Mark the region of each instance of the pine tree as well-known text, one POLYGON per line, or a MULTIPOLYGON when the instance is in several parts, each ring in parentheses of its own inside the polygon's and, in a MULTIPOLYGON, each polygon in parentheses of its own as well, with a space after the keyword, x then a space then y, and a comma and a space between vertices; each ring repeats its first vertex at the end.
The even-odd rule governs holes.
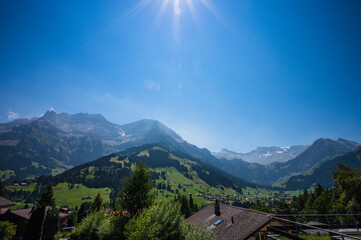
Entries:
POLYGON ((194 208, 194 204, 193 199, 191 193, 189 196, 189 204, 191 211, 192 211, 196 210, 194 208))
POLYGON ((91 206, 91 210, 92 212, 97 211, 99 211, 101 208, 103 199, 102 198, 100 194, 101 193, 98 193, 91 206))
POLYGON ((26 240, 39 240, 42 238, 42 234, 44 222, 45 214, 45 205, 41 205, 36 208, 35 209, 32 213, 26 228, 26 231, 23 239, 26 240))
POLYGON ((129 177, 123 180, 123 188, 121 191, 118 201, 118 205, 120 208, 120 210, 126 210, 132 217, 138 213, 143 209, 148 207, 152 205, 153 200, 153 196, 151 191, 152 189, 152 184, 150 180, 151 174, 144 162, 140 163, 137 163, 131 173, 129 177))
POLYGON ((45 192, 42 193, 41 198, 38 203, 39 205, 43 205, 48 206, 55 207, 55 199, 53 190, 51 185, 48 185, 45 192))
POLYGON ((77 223, 77 211, 75 210, 73 210, 71 214, 68 218, 67 222, 67 226, 75 226, 77 223))
POLYGON ((185 216, 183 217, 187 218, 191 216, 191 211, 188 199, 186 196, 182 195, 180 195, 178 200, 181 204, 181 213, 185 216))
POLYGON ((51 240, 55 238, 53 237, 59 232, 60 228, 60 223, 59 212, 57 208, 53 207, 53 208, 48 210, 45 215, 45 218, 43 232, 43 239, 47 239, 51 240))
POLYGON ((77 214, 77 222, 79 222, 84 218, 86 217, 91 206, 90 202, 86 202, 82 203, 79 210, 77 214))

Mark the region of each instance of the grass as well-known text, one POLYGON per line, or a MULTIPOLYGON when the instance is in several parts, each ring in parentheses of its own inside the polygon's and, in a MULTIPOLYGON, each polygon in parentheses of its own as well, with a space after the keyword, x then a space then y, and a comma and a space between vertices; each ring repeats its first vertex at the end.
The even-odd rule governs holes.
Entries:
MULTIPOLYGON (((73 188, 69 188, 68 183, 60 183, 53 187, 54 194, 56 201, 57 206, 66 206, 74 209, 77 205, 79 208, 81 204, 86 201, 93 201, 91 200, 81 200, 82 197, 90 196, 94 199, 99 192, 103 198, 103 202, 108 202, 110 193, 111 192, 110 188, 88 188, 81 184, 75 184, 73 188)), ((32 192, 37 184, 32 182, 30 185, 24 186, 6 186, 6 188, 19 191, 20 190, 32 192)), ((15 206, 11 207, 12 210, 24 208, 25 204, 21 202, 16 204, 15 206)))
POLYGON ((54 193, 56 200, 56 204, 59 206, 66 206, 72 208, 76 206, 80 206, 83 202, 88 201, 93 201, 91 200, 81 200, 82 197, 90 196, 94 198, 96 197, 97 193, 100 193, 103 199, 103 202, 108 202, 109 200, 109 196, 111 191, 110 188, 88 188, 81 184, 76 184, 75 183, 74 188, 70 189, 67 183, 59 183, 59 184, 53 187, 54 193))
POLYGON ((148 150, 144 150, 142 151, 137 155, 138 157, 145 156, 149 157, 149 151, 148 150))
POLYGON ((14 206, 10 206, 9 208, 11 211, 18 210, 26 208, 28 208, 32 207, 32 204, 18 203, 17 202, 14 206))
POLYGON ((159 190, 153 187, 153 191, 158 193, 155 200, 157 202, 163 201, 167 202, 171 201, 174 197, 179 195, 175 193, 177 189, 181 195, 187 195, 192 192, 192 196, 195 203, 200 206, 203 204, 208 204, 208 201, 201 197, 198 197, 194 194, 198 194, 202 192, 206 192, 207 188, 210 188, 207 184, 197 177, 192 180, 184 176, 177 170, 173 167, 168 168, 159 168, 154 170, 157 172, 166 171, 166 180, 160 179, 155 180, 156 183, 165 183, 166 185, 170 185, 174 193, 164 190, 159 190), (193 184, 193 186, 184 186, 184 184, 193 184), (177 186, 181 184, 181 189, 177 186))

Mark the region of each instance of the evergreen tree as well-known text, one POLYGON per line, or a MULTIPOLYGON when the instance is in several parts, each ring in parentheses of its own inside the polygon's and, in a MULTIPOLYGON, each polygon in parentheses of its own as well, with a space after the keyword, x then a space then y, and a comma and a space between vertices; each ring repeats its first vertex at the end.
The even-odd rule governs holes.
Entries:
POLYGON ((0 196, 4 195, 3 194, 3 186, 1 180, 0 182, 0 196))
POLYGON ((194 209, 194 205, 193 201, 192 194, 189 194, 189 207, 191 210, 192 211, 196 210, 194 209))
POLYGON ((97 211, 99 211, 101 208, 103 199, 102 198, 100 194, 101 193, 98 193, 91 206, 91 210, 92 212, 97 211))
POLYGON ((71 227, 71 226, 75 226, 77 223, 77 211, 75 210, 73 210, 70 216, 69 216, 67 221, 67 225, 71 227))
POLYGON ((182 215, 186 218, 187 218, 191 216, 191 210, 190 205, 188 199, 185 195, 179 195, 177 201, 180 202, 181 206, 181 210, 180 208, 182 215))
POLYGON ((194 212, 198 212, 199 210, 198 206, 195 202, 194 207, 194 212))
POLYGON ((54 236, 59 232, 60 228, 60 224, 59 211, 54 206, 53 208, 48 210, 45 215, 45 218, 43 232, 43 239, 50 240, 54 239, 54 236))
POLYGON ((79 210, 77 214, 77 222, 81 222, 82 219, 87 216, 88 212, 89 208, 90 210, 91 204, 90 202, 85 202, 83 203, 82 203, 79 210))
POLYGON ((121 211, 126 210, 132 217, 138 213, 143 209, 148 207, 152 205, 153 200, 153 196, 151 191, 152 189, 152 184, 150 180, 151 174, 143 162, 141 163, 137 163, 131 173, 129 177, 125 178, 123 181, 123 188, 120 193, 118 201, 118 205, 121 211))
POLYGON ((315 190, 315 196, 316 198, 320 196, 324 190, 322 186, 319 184, 318 184, 315 190))
POLYGON ((291 210, 289 205, 284 201, 280 201, 279 204, 277 211, 277 214, 291 214, 291 210))
POLYGON ((43 205, 48 206, 55 207, 55 199, 53 190, 51 185, 48 185, 46 189, 46 191, 41 194, 41 198, 38 203, 39 205, 43 205))
POLYGON ((23 239, 26 240, 39 240, 42 238, 42 234, 44 222, 45 214, 45 205, 41 205, 35 208, 35 209, 32 213, 26 228, 26 231, 23 239))

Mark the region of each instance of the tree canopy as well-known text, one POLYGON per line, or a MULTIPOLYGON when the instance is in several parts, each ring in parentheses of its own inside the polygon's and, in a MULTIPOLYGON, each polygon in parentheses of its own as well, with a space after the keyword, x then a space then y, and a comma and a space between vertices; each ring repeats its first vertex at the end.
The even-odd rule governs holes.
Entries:
POLYGON ((118 201, 118 205, 121 210, 125 210, 132 216, 139 214, 141 210, 146 208, 152 205, 153 200, 153 196, 151 191, 152 189, 152 184, 150 180, 151 176, 151 172, 146 167, 145 163, 141 162, 136 164, 131 172, 129 177, 125 178, 123 181, 123 188, 120 193, 118 201))
POLYGON ((54 193, 52 187, 52 185, 48 185, 46 188, 46 192, 45 190, 41 195, 41 197, 39 201, 38 202, 39 205, 43 205, 48 206, 55 207, 55 200, 54 193))
POLYGON ((91 207, 91 211, 93 212, 95 211, 99 211, 101 208, 103 199, 102 198, 99 192, 96 197, 92 203, 91 207))

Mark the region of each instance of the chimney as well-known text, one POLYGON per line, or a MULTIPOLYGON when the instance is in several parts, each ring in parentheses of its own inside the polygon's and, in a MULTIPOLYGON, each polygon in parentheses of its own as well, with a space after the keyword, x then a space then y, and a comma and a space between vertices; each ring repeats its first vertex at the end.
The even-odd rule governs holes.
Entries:
POLYGON ((221 215, 220 208, 220 204, 218 199, 216 199, 215 206, 215 214, 216 216, 220 216, 221 215))
POLYGON ((234 219, 232 215, 231 219, 231 223, 234 224, 234 219))
POLYGON ((34 212, 37 206, 36 203, 34 203, 32 208, 30 212, 30 213, 34 212))

